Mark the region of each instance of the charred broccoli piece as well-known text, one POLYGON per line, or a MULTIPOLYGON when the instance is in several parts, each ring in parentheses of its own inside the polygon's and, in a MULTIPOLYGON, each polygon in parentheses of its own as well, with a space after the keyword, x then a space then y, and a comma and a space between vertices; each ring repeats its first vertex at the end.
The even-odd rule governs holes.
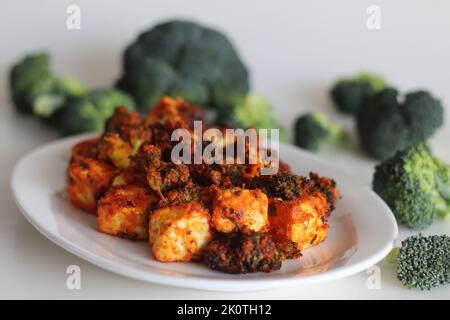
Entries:
POLYGON ((423 229, 434 221, 436 214, 438 214, 442 217, 447 217, 450 213, 450 167, 440 159, 431 155, 423 143, 399 152, 393 157, 376 166, 373 181, 373 190, 386 202, 393 212, 398 222, 414 229, 423 229))
POLYGON ((217 31, 192 22, 182 21, 170 21, 158 25, 140 35, 126 50, 123 57, 123 73, 117 84, 118 87, 131 94, 135 99, 139 110, 146 111, 158 102, 162 96, 181 97, 192 103, 212 107, 227 105, 233 105, 236 100, 246 95, 249 89, 248 72, 233 46, 224 34, 217 31))
POLYGON ((425 91, 417 91, 406 94, 402 103, 396 89, 388 88, 364 100, 364 107, 357 113, 357 128, 362 146, 371 157, 380 160, 386 159, 394 155, 397 151, 402 150, 410 146, 421 142, 432 136, 439 127, 442 126, 444 117, 444 110, 440 102, 429 93, 425 91))
POLYGON ((246 235, 239 233, 234 233, 226 234, 218 233, 212 241, 206 246, 204 254, 204 261, 209 268, 232 274, 242 274, 256 272, 260 271, 265 272, 269 272, 279 270, 282 264, 281 256, 271 238, 269 234, 265 233, 255 233, 250 235, 246 235))
POLYGON ((385 81, 379 75, 363 72, 352 78, 340 79, 334 86, 331 91, 331 96, 337 108, 344 113, 351 114, 356 114, 361 107, 364 99, 374 93, 378 92, 386 87, 385 81))
POLYGON ((313 151, 318 150, 321 145, 327 142, 334 141, 342 141, 346 139, 346 134, 340 126, 331 122, 323 113, 308 113, 301 116, 296 120, 294 128, 295 133, 295 144, 301 148, 313 151))
POLYGON ((73 134, 81 132, 92 131, 99 132, 103 130, 107 119, 113 115, 116 108, 122 106, 130 111, 134 111, 134 101, 127 95, 119 90, 111 89, 97 89, 91 91, 85 96, 72 99, 67 103, 65 107, 57 111, 53 117, 53 123, 60 132, 65 135, 73 134))
POLYGON ((250 189, 259 188, 271 198, 280 198, 284 200, 291 200, 296 198, 300 196, 302 191, 302 187, 304 183, 305 179, 302 177, 291 173, 285 170, 279 170, 276 174, 272 175, 261 175, 254 178, 249 181, 248 186, 250 189))
POLYGON ((422 290, 426 289, 429 290, 436 287, 450 283, 450 237, 446 235, 423 236, 420 234, 416 236, 411 236, 402 241, 400 248, 394 248, 388 256, 389 261, 396 264, 396 268, 397 276, 403 285, 409 288, 414 288, 422 290))

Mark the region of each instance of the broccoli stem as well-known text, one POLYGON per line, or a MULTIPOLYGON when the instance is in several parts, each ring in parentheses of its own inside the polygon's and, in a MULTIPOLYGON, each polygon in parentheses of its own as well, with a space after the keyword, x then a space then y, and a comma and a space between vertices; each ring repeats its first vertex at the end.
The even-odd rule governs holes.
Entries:
POLYGON ((394 247, 386 257, 387 261, 393 264, 396 264, 397 262, 397 258, 400 251, 400 247, 394 247))

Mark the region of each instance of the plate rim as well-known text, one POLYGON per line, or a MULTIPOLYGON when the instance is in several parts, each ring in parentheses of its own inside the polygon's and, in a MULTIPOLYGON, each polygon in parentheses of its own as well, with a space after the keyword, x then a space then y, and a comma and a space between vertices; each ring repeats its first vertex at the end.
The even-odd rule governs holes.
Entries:
MULTIPOLYGON (((114 262, 79 247, 75 244, 48 230, 34 219, 34 214, 27 212, 20 202, 17 189, 19 184, 18 177, 19 170, 26 159, 47 148, 51 148, 59 144, 69 144, 95 135, 88 133, 58 139, 37 147, 24 154, 16 164, 11 174, 10 185, 17 207, 26 220, 43 235, 52 242, 72 254, 101 268, 126 277, 145 282, 176 287, 225 292, 247 292, 304 285, 334 280, 341 279, 360 272, 381 261, 392 249, 398 236, 398 225, 391 210, 381 198, 366 185, 357 180, 342 170, 336 168, 337 173, 353 184, 368 191, 385 210, 387 216, 390 220, 392 228, 389 237, 390 241, 368 258, 350 265, 339 266, 324 273, 319 273, 301 277, 267 279, 269 278, 235 279, 214 279, 198 278, 198 276, 179 277, 142 271, 129 266, 123 265, 119 266, 114 262), (250 283, 252 287, 247 287, 250 283)), ((335 167, 327 164, 325 160, 304 150, 298 148, 290 144, 280 143, 280 149, 287 148, 300 153, 306 157, 328 167, 335 167)))

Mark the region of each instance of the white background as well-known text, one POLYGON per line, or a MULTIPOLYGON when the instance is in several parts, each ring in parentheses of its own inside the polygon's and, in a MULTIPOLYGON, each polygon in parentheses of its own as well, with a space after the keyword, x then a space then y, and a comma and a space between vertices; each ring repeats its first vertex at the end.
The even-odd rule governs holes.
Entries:
MULTIPOLYGON (((53 58, 54 66, 58 73, 77 76, 91 87, 110 86, 120 74, 120 58, 123 48, 134 39, 137 33, 158 22, 173 18, 189 18, 220 29, 230 36, 250 69, 253 91, 270 97, 284 126, 290 128, 296 116, 306 110, 328 111, 334 119, 342 121, 349 131, 353 130, 352 120, 335 113, 326 92, 337 77, 364 69, 379 72, 401 90, 427 88, 440 98, 446 106, 450 104, 450 18, 450 2, 445 0, 423 1, 285 1, 202 0, 178 1, 14 1, 0 4, 0 33, 2 42, 0 54, 0 219, 0 298, 68 298, 224 299, 385 298, 450 298, 450 286, 423 292, 403 288, 395 278, 393 266, 381 261, 381 290, 370 290, 366 284, 368 274, 363 272, 348 278, 327 283, 277 290, 247 293, 219 293, 173 288, 134 281, 98 268, 64 251, 40 235, 20 214, 14 203, 9 184, 12 168, 19 158, 31 149, 58 137, 34 119, 16 115, 9 101, 7 76, 10 65, 26 53, 38 50, 48 50, 53 58), (73 264, 80 265, 82 274, 82 290, 66 290, 66 268, 73 264), (69 4, 78 4, 81 9, 81 30, 67 30, 66 25, 66 9, 69 4), (381 6, 381 30, 368 30, 366 26, 366 8, 372 4, 381 6)), ((370 185, 374 162, 363 156, 354 138, 344 149, 329 148, 321 152, 321 156, 370 185)), ((450 162, 450 124, 431 139, 435 152, 450 162)), ((425 234, 450 234, 450 221, 439 221, 426 230, 425 234)), ((412 233, 401 228, 399 240, 412 233)))

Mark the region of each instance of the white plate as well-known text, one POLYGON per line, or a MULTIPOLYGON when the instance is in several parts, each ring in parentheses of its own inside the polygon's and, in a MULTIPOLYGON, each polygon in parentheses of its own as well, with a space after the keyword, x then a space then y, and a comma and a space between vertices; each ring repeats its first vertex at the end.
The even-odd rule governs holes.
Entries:
POLYGON ((98 266, 122 275, 145 281, 174 286, 220 291, 249 291, 319 282, 344 277, 361 271, 380 261, 391 249, 397 236, 397 224, 391 212, 384 202, 368 188, 336 170, 330 165, 299 149, 289 145, 281 145, 280 150, 281 159, 290 164, 295 173, 304 174, 313 171, 335 179, 343 196, 330 218, 330 231, 327 239, 319 245, 304 251, 304 256, 297 260, 284 262, 282 269, 271 273, 258 273, 243 275, 232 275, 210 270, 205 266, 194 263, 161 263, 153 259, 146 243, 124 240, 97 232, 95 216, 85 213, 72 206, 65 197, 65 175, 71 146, 87 136, 77 136, 56 141, 32 151, 17 164, 12 177, 12 187, 18 207, 33 226, 48 238, 66 250, 98 266))

